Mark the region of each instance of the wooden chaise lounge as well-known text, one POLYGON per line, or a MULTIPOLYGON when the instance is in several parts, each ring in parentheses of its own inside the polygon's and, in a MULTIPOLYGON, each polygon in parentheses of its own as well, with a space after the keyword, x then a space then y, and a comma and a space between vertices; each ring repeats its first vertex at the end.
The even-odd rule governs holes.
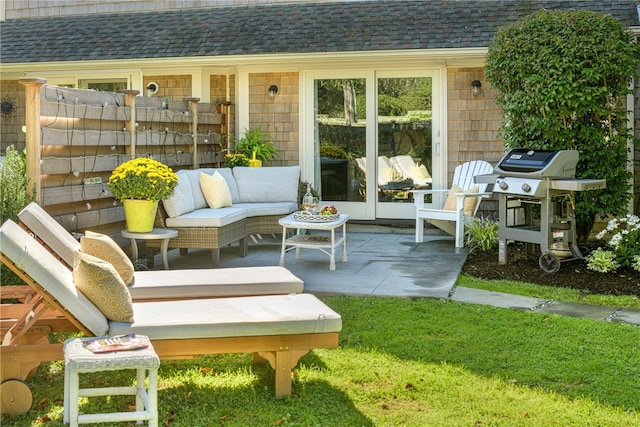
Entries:
POLYGON ((18 399, 11 393, 20 393, 24 399, 24 379, 41 362, 62 359, 62 344, 50 344, 46 338, 47 333, 80 331, 88 336, 95 336, 137 333, 149 336, 161 359, 191 358, 199 355, 227 353, 253 353, 254 362, 268 363, 275 369, 275 396, 288 396, 291 392, 291 371, 301 357, 313 348, 336 348, 341 327, 341 316, 310 294, 297 294, 144 302, 132 302, 133 323, 110 322, 102 312, 79 291, 74 284, 72 272, 22 228, 9 219, 0 228, 0 260, 27 283, 38 294, 25 304, 30 308, 21 318, 15 320, 4 337, 0 352, 3 403, 18 399))

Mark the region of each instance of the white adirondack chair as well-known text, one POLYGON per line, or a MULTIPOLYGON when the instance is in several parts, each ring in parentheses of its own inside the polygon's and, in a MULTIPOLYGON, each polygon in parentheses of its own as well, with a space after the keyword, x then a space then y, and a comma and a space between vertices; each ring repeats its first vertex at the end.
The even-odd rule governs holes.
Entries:
POLYGON ((412 190, 416 212, 416 229, 415 242, 423 242, 424 234, 424 220, 428 221, 448 234, 455 236, 455 247, 460 248, 464 246, 464 232, 465 218, 474 216, 483 197, 487 197, 492 194, 486 191, 488 184, 476 184, 473 178, 477 175, 492 174, 493 168, 487 161, 471 161, 460 165, 455 168, 451 189, 419 190, 412 190), (443 191, 448 193, 447 199, 441 209, 425 207, 425 195, 430 194, 442 193, 443 191))

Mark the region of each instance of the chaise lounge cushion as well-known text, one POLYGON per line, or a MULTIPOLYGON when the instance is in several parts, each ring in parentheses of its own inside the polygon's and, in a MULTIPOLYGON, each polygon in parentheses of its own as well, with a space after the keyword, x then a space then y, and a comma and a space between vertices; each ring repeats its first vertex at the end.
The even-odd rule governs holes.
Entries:
POLYGON ((210 269, 176 270, 148 271, 137 275, 135 283, 128 288, 133 300, 154 299, 171 299, 213 297, 229 297, 253 295, 270 295, 294 293, 302 293, 304 286, 304 282, 288 270, 279 266, 264 266, 262 267, 246 267, 210 269))
POLYGON ((309 294, 292 294, 288 295, 239 297, 202 300, 188 300, 157 302, 146 302, 134 303, 135 322, 131 323, 110 322, 109 335, 116 335, 132 333, 147 335, 151 340, 228 337, 283 335, 339 332, 342 326, 341 317, 314 296, 309 294))
POLYGON ((133 264, 129 258, 116 242, 108 236, 87 230, 84 235, 80 240, 80 250, 85 253, 101 259, 113 265, 127 287, 134 281, 134 268, 133 264))
POLYGON ((34 239, 30 238, 25 231, 13 221, 7 220, 0 229, 0 251, 22 270, 27 271, 34 281, 47 287, 48 293, 65 307, 73 308, 74 316, 88 329, 97 336, 106 334, 108 330, 108 323, 106 318, 74 285, 71 271, 67 268, 46 249, 34 239))
POLYGON ((109 320, 123 322, 133 322, 133 310, 131 297, 122 279, 112 264, 99 258, 77 251, 75 255, 73 274, 73 280, 75 285, 109 320))
POLYGON ((80 243, 39 205, 35 203, 31 203, 19 213, 19 219, 25 225, 60 257, 68 266, 73 266, 74 260, 74 252, 80 249, 80 243))

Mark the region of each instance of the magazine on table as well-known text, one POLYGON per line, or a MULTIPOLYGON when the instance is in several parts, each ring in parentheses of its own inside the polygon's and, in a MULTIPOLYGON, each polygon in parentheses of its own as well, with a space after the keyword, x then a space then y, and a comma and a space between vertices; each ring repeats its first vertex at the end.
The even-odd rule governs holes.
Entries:
POLYGON ((143 349, 148 347, 148 343, 136 337, 134 333, 128 335, 124 335, 109 337, 102 337, 86 341, 83 342, 83 346, 94 353, 102 353, 120 351, 126 351, 130 350, 143 349))

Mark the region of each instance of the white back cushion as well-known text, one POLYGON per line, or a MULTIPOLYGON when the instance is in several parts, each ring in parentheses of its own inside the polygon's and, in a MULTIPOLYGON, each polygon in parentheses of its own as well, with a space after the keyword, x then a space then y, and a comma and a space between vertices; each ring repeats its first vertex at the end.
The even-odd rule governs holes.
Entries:
MULTIPOLYGON (((191 212, 194 210, 194 206, 193 193, 191 187, 192 185, 187 170, 181 170, 177 172, 178 178, 178 184, 172 196, 164 200, 163 201, 163 205, 169 217, 174 218, 183 214, 191 212)), ((199 190, 199 176, 196 182, 199 190)))
POLYGON ((300 176, 300 170, 299 166, 283 166, 279 167, 261 167, 257 168, 243 167, 237 167, 233 168, 233 174, 235 178, 239 193, 241 202, 245 203, 258 202, 297 202, 300 176))
POLYGON ((228 187, 231 194, 232 202, 233 204, 241 202, 240 198, 237 185, 231 168, 218 168, 213 170, 218 172, 222 175, 226 182, 228 187))

